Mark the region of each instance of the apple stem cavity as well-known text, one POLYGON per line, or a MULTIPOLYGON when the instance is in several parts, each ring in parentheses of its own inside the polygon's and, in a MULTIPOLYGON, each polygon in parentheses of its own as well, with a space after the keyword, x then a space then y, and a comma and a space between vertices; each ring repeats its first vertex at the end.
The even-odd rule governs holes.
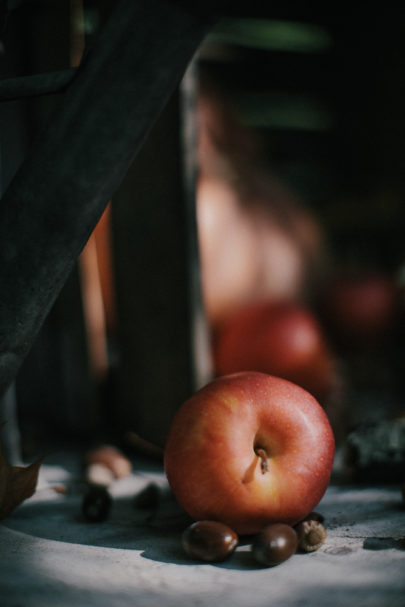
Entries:
POLYGON ((255 448, 255 452, 256 454, 260 459, 260 465, 262 474, 264 474, 269 471, 268 470, 268 455, 265 449, 264 449, 260 447, 259 448, 255 448))

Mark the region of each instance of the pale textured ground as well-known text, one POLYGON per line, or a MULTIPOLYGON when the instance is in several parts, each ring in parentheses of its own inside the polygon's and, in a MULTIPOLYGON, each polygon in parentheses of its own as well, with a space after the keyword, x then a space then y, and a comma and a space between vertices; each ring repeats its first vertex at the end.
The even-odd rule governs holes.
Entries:
POLYGON ((179 536, 189 522, 169 494, 163 472, 148 462, 138 463, 132 476, 116 482, 112 489, 114 501, 111 517, 106 523, 90 524, 81 519, 80 506, 83 487, 79 479, 79 467, 66 458, 67 465, 53 464, 50 457, 42 471, 38 491, 0 525, 0 607, 119 607, 124 606, 147 607, 203 607, 207 606, 232 607, 291 607, 321 605, 329 607, 348 605, 359 607, 405 607, 405 512, 398 487, 330 487, 317 509, 325 516, 328 535, 325 545, 315 553, 295 556, 276 568, 261 568, 251 559, 249 543, 242 544, 227 562, 213 565, 192 562, 182 553, 179 536), (157 512, 136 510, 133 496, 151 481, 161 488, 162 498, 157 512), (62 481, 70 491, 67 495, 58 494, 50 486, 62 481))

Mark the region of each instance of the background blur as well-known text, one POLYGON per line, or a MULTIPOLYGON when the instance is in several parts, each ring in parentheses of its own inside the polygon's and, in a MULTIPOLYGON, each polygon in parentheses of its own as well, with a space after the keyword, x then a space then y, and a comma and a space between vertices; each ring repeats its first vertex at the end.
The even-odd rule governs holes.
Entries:
MULTIPOLYGON (((404 288, 405 284, 404 179, 405 25, 391 8, 361 10, 346 2, 326 17, 314 9, 286 3, 261 12, 235 11, 217 24, 196 55, 183 84, 168 105, 103 216, 18 375, 14 390, 24 456, 31 457, 49 437, 67 441, 122 440, 129 429, 161 444, 174 410, 202 381, 240 364, 283 375, 281 360, 286 360, 286 376, 290 378, 289 357, 301 357, 291 376, 311 388, 328 412, 341 445, 356 432, 351 451, 356 465, 365 426, 374 437, 382 431, 388 442, 383 464, 402 464, 405 452, 402 422, 405 416, 404 351, 404 288), (274 309, 283 316, 287 333, 276 336, 272 327, 274 309), (190 234, 196 230, 201 274, 190 234), (235 361, 229 353, 244 351, 249 358, 235 361), (195 313, 195 292, 201 289, 201 308, 195 313), (184 294, 194 289, 194 299, 185 302, 184 294), (201 357, 194 367, 188 360, 201 357)), ((116 3, 108 0, 16 0, 7 2, 1 16, 0 65, 2 78, 62 70, 79 64, 116 3)), ((3 192, 63 95, 51 95, 0 103, 0 187, 3 192)))

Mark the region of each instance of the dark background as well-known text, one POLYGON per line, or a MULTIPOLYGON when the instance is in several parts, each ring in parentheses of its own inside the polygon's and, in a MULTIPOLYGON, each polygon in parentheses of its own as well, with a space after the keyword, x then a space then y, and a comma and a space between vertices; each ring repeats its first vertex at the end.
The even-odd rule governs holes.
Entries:
MULTIPOLYGON (((404 103, 405 25, 392 7, 366 10, 343 2, 323 15, 309 4, 284 3, 267 10, 228 10, 234 22, 221 22, 194 62, 216 80, 265 143, 265 161, 319 218, 328 237, 329 253, 335 264, 348 267, 356 263, 398 276, 404 266, 404 103), (275 24, 310 27, 308 44, 292 50, 291 36, 265 47, 228 40, 225 34, 235 32, 235 19, 267 19, 275 24)), ((99 376, 92 365, 83 300, 83 283, 79 266, 73 271, 16 380, 17 405, 25 453, 38 452, 42 441, 50 436, 86 441, 98 437, 117 438, 128 428, 163 440, 173 407, 164 401, 180 402, 192 389, 188 327, 183 327, 186 304, 179 301, 184 293, 184 273, 178 260, 186 255, 184 212, 185 155, 180 129, 187 113, 176 92, 112 201, 107 231, 99 240, 101 254, 107 249, 112 270, 104 295, 107 369, 99 376), (171 311, 166 301, 177 302, 171 323, 166 323, 171 311), (164 234, 164 248, 158 246, 164 234)), ((3 78, 60 70, 72 66, 72 36, 79 31, 84 48, 89 48, 115 2, 86 1, 81 5, 83 21, 78 31, 73 19, 75 3, 65 0, 8 2, 8 11, 1 12, 0 71, 3 78)), ((53 107, 63 101, 63 95, 51 95, 0 103, 0 187, 4 191, 42 127, 50 118, 53 107)), ((387 395, 396 408, 401 408, 403 389, 398 377, 402 375, 403 349, 397 347, 376 390, 387 395)))

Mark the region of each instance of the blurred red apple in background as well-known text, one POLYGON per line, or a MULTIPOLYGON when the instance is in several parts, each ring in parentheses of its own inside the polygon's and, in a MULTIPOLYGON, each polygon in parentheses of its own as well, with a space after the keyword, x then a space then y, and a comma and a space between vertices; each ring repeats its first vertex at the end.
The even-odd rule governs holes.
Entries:
POLYGON ((237 311, 221 324, 213 339, 213 353, 215 373, 220 375, 249 370, 262 372, 281 377, 299 385, 321 400, 328 397, 336 383, 337 370, 334 359, 324 337, 321 326, 314 314, 308 309, 299 303, 262 301, 246 306, 237 311))
POLYGON ((326 288, 322 299, 323 311, 333 333, 338 343, 350 346, 367 346, 380 341, 389 335, 398 320, 401 308, 400 290, 394 279, 389 275, 382 272, 364 272, 342 274, 331 280, 326 288))
POLYGON ((257 372, 245 372, 217 378, 196 393, 180 407, 171 425, 164 453, 164 466, 169 483, 178 502, 194 520, 215 520, 227 524, 239 534, 255 534, 268 524, 276 522, 294 524, 305 517, 320 501, 329 483, 334 457, 334 436, 326 414, 316 400, 305 390, 285 380, 257 372))

